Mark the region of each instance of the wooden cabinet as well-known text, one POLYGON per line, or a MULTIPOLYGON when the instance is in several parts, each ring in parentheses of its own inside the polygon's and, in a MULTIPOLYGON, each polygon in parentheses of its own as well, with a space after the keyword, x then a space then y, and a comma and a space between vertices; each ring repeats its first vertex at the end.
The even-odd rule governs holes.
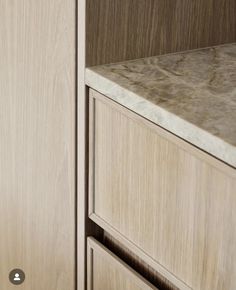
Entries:
POLYGON ((134 271, 121 260, 101 244, 92 238, 88 238, 88 290, 152 290, 159 290, 152 285, 138 274, 134 271))
POLYGON ((76 21, 75 17, 76 1, 72 0, 42 0, 38 1, 22 0, 2 0, 0 4, 0 154, 0 289, 5 290, 17 289, 28 290, 75 290, 75 154, 75 45, 76 21), (25 280, 23 284, 16 286, 9 282, 9 272, 15 268, 22 269, 25 273, 25 280))
POLYGON ((210 289, 225 290, 234 290, 236 286, 236 269, 235 265, 236 257, 236 198, 235 194, 236 182, 236 170, 226 165, 159 127, 149 122, 96 92, 90 90, 90 195, 89 199, 90 213, 90 218, 135 252, 153 267, 181 289, 187 289, 206 290, 210 289))

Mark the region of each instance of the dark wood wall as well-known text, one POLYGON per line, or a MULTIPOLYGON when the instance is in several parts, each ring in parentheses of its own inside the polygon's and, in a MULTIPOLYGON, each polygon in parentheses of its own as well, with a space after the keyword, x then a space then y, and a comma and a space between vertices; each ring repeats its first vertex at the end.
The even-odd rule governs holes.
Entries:
POLYGON ((86 15, 87 13, 86 26, 86 65, 90 66, 94 65, 144 57, 179 51, 228 43, 236 41, 236 0, 87 0, 86 15))

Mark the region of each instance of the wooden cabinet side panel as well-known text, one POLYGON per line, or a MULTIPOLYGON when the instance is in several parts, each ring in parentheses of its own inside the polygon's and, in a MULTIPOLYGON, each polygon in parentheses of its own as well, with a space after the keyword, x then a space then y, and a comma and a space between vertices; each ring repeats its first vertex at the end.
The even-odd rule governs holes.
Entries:
POLYGON ((94 175, 93 210, 95 215, 109 225, 112 233, 116 232, 132 243, 138 248, 188 285, 194 289, 226 289, 233 290, 236 286, 234 278, 236 274, 236 268, 234 264, 236 257, 236 250, 234 246, 236 241, 236 208, 235 189, 236 183, 235 170, 228 167, 187 144, 183 146, 171 137, 161 129, 142 120, 117 105, 111 105, 112 101, 103 101, 96 92, 91 94, 95 99, 94 128, 94 175))
POLYGON ((75 290, 75 284, 75 144, 75 0, 42 0, 38 1, 22 0, 1 0, 0 5, 0 146, 0 272, 1 289, 16 289, 14 285, 10 284, 8 277, 10 270, 20 267, 25 273, 26 277, 25 282, 17 287, 25 290, 75 290))

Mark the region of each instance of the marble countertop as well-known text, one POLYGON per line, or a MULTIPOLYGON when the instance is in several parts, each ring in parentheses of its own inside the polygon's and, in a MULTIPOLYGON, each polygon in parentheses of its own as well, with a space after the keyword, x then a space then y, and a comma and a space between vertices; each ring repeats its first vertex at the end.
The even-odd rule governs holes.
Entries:
POLYGON ((96 90, 131 110, 182 138, 230 165, 236 168, 236 43, 208 48, 129 61, 87 68, 85 74, 86 84, 96 90))

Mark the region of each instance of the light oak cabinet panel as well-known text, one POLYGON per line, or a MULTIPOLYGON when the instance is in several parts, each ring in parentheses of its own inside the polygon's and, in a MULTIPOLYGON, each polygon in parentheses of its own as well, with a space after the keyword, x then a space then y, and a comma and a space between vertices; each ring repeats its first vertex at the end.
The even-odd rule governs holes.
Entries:
POLYGON ((0 162, 0 289, 5 290, 19 289, 26 290, 75 290, 75 285, 75 142, 75 19, 76 0, 42 0, 38 1, 24 0, 0 0, 0 162), (25 280, 23 284, 16 286, 10 283, 8 277, 10 271, 15 268, 21 268, 25 273, 25 280))
POLYGON ((162 129, 131 112, 96 92, 91 90, 90 97, 90 218, 134 251, 181 289, 189 289, 206 290, 210 289, 225 290, 236 290, 236 247, 236 171, 233 169, 162 129))
POLYGON ((152 285, 129 267, 121 260, 101 244, 92 238, 88 238, 88 290, 152 290, 159 290, 152 285))

